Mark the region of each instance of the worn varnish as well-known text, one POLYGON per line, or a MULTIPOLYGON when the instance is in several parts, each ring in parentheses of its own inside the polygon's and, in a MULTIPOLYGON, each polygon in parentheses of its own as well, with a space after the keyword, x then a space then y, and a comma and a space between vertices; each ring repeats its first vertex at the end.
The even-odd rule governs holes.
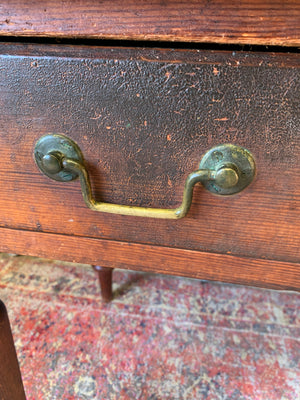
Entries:
MULTIPOLYGON (((273 282, 278 285, 291 265, 291 279, 283 286, 300 287, 296 264, 300 262, 299 195, 299 56, 291 54, 245 53, 127 49, 105 49, 89 47, 2 45, 0 49, 0 133, 1 165, 0 226, 22 230, 37 231, 73 236, 72 241, 85 254, 81 241, 85 237, 127 242, 147 244, 144 249, 147 253, 151 246, 162 246, 192 252, 195 261, 189 266, 182 263, 180 269, 158 266, 165 272, 204 277, 202 262, 209 260, 210 278, 230 281, 229 272, 237 268, 232 282, 257 284, 268 281, 261 275, 266 272, 269 278, 274 265, 285 265, 273 282), (51 132, 66 134, 78 143, 84 154, 96 199, 115 203, 159 207, 175 207, 180 203, 185 179, 188 173, 196 168, 203 154, 212 147, 221 143, 232 143, 248 148, 255 157, 258 171, 255 181, 244 191, 234 196, 218 197, 206 192, 200 185, 195 188, 193 205, 187 217, 179 222, 128 217, 97 213, 87 209, 82 199, 79 182, 61 183, 52 181, 40 173, 34 162, 32 153, 35 143, 41 136, 51 132), (262 261, 262 270, 253 269, 259 276, 247 280, 243 256, 262 261), (225 275, 214 270, 224 254, 235 256, 232 268, 228 262, 225 275), (213 252, 219 255, 208 256, 213 252)), ((123 247, 109 256, 103 254, 104 244, 96 260, 75 253, 78 260, 111 267, 110 263, 123 267, 127 263, 119 260, 123 247), (101 264, 102 257, 110 261, 101 264)), ((50 245, 40 254, 51 258, 70 259, 70 253, 58 242, 59 251, 50 245)), ((137 268, 138 256, 133 256, 133 261, 128 259, 129 268, 137 268)), ((1 250, 8 250, 7 244, 1 242, 1 250)), ((27 252, 25 243, 20 251, 27 252)))
POLYGON ((240 284, 265 287, 276 289, 300 290, 300 263, 291 263, 253 258, 248 258, 189 250, 163 247, 116 241, 72 236, 0 228, 0 241, 2 249, 7 252, 14 251, 20 254, 28 254, 34 256, 49 257, 50 252, 53 259, 72 261, 83 263, 99 264, 103 266, 168 274, 240 284))
POLYGON ((1 1, 0 10, 0 35, 76 38, 85 38, 174 41, 227 44, 278 45, 285 46, 300 46, 300 2, 296 0, 276 0, 271 1, 249 0, 187 0, 183 1, 173 0, 142 0, 138 1, 130 0, 99 1, 95 0, 75 1, 50 0, 46 2, 34 0, 27 1, 13 0, 1 1))

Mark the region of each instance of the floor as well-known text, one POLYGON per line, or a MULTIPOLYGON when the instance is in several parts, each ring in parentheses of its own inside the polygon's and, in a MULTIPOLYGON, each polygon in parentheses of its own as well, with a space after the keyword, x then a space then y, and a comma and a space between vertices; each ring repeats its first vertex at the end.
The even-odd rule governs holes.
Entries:
POLYGON ((28 400, 62 400, 66 399, 135 400, 296 400, 300 398, 300 293, 272 291, 225 284, 203 282, 190 279, 115 270, 114 275, 114 300, 108 306, 101 302, 96 278, 91 266, 4 254, 0 254, 0 297, 7 305, 28 400))

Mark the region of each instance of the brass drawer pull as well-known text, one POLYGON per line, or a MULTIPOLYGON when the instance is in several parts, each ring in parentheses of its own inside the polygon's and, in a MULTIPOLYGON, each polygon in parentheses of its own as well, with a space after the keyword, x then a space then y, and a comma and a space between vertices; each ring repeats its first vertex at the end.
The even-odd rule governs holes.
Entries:
POLYGON ((174 209, 165 209, 120 205, 96 201, 93 196, 88 172, 85 167, 82 154, 78 145, 66 136, 55 134, 41 137, 36 144, 34 152, 35 159, 38 166, 43 173, 52 179, 59 181, 70 181, 79 177, 84 201, 89 208, 95 211, 125 215, 170 219, 179 219, 185 216, 188 212, 192 203, 193 189, 196 183, 200 182, 206 188, 213 193, 223 195, 229 195, 239 192, 249 185, 255 174, 255 165, 253 157, 249 151, 241 147, 229 144, 221 145, 209 150, 204 156, 201 161, 198 169, 189 174, 185 182, 182 202, 180 206, 174 209))

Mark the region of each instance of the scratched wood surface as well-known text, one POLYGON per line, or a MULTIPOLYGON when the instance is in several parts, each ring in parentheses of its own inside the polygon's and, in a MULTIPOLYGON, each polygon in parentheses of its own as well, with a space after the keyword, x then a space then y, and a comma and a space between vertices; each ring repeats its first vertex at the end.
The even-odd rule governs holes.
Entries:
POLYGON ((126 0, 103 1, 91 0, 49 0, 45 2, 34 0, 7 0, 0 3, 0 35, 23 36, 32 36, 74 38, 82 37, 86 38, 173 41, 208 43, 296 46, 300 45, 300 2, 296 0, 269 0, 265 1, 257 0, 184 0, 151 0, 126 0))
MULTIPOLYGON (((127 49, 112 49, 85 47, 2 45, 0 49, 0 167, 1 185, 0 208, 0 227, 137 243, 215 253, 295 263, 300 261, 299 196, 299 56, 291 54, 245 53, 127 49), (179 222, 119 216, 97 213, 87 209, 82 199, 79 182, 61 183, 52 181, 39 172, 32 157, 35 141, 49 132, 63 133, 77 142, 82 149, 91 178, 96 199, 117 203, 142 206, 175 207, 180 203, 185 179, 188 173, 196 168, 203 154, 218 143, 234 143, 248 148, 254 155, 257 165, 257 177, 251 186, 238 195, 226 197, 213 196, 199 185, 195 188, 193 205, 187 217, 179 222)), ((49 258, 54 250, 49 246, 49 258)))

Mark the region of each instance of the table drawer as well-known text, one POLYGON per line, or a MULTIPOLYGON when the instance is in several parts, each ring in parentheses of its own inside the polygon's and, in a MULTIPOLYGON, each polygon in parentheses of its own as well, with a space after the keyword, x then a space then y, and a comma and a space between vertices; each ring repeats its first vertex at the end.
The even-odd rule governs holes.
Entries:
POLYGON ((0 112, 1 174, 0 223, 2 228, 40 232, 173 248, 290 263, 300 263, 299 196, 299 55, 267 53, 238 53, 215 51, 139 49, 3 44, 0 48, 0 112), (177 221, 99 213, 88 209, 84 203, 78 181, 56 182, 41 174, 34 161, 33 151, 38 138, 50 133, 63 134, 75 141, 83 153, 96 199, 117 204, 166 208, 173 208, 180 204, 185 180, 188 174, 196 169, 204 153, 216 145, 232 143, 248 149, 255 158, 257 174, 250 186, 240 193, 230 196, 215 196, 199 185, 195 187, 192 206, 187 216, 177 221))

